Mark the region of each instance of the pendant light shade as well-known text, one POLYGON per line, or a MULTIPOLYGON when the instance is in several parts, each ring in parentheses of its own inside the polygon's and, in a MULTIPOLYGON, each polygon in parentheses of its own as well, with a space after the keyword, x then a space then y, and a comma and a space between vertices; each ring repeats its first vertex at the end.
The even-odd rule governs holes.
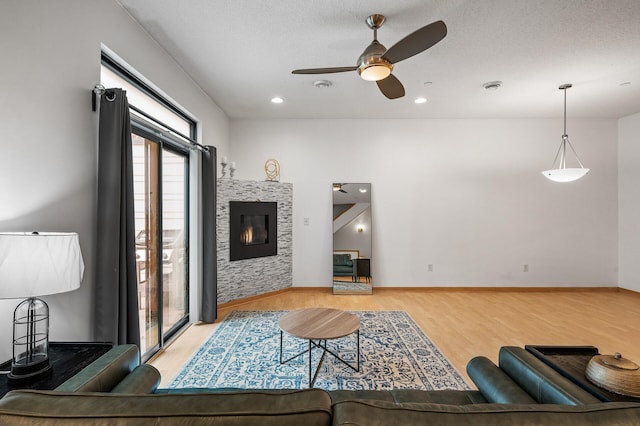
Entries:
POLYGON ((589 168, 564 168, 560 169, 554 169, 546 170, 541 173, 550 180, 562 183, 567 182, 571 182, 579 179, 584 176, 589 172, 589 168))
POLYGON ((542 174, 549 179, 555 182, 571 182, 579 179, 586 175, 589 171, 589 169, 584 167, 569 140, 566 129, 566 90, 572 87, 572 84, 564 84, 558 87, 559 89, 564 91, 564 132, 562 136, 562 140, 551 169, 543 171, 542 174), (578 167, 567 167, 567 146, 575 157, 578 167))

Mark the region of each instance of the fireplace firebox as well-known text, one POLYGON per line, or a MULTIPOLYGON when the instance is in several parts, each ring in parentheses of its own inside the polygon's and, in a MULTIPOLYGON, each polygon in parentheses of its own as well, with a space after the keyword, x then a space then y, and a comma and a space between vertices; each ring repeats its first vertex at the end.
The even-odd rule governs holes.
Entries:
POLYGON ((253 202, 229 201, 230 221, 230 261, 277 255, 277 202, 253 202))

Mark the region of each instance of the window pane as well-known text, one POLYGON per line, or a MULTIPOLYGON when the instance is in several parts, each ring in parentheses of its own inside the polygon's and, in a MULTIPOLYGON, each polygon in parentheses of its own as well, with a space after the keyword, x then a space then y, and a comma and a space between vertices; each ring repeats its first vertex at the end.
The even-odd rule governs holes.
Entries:
POLYGON ((158 156, 159 144, 132 133, 132 142, 134 177, 134 199, 136 244, 136 252, 140 317, 141 343, 141 354, 160 344, 158 327, 159 317, 159 285, 158 266, 159 244, 159 213, 158 156))
POLYGON ((142 91, 107 67, 103 65, 101 67, 101 84, 107 88, 119 87, 125 90, 129 104, 134 106, 185 135, 189 136, 191 133, 191 123, 185 120, 142 91))
POLYGON ((187 278, 186 239, 187 235, 186 192, 187 183, 186 174, 187 158, 167 150, 163 150, 162 159, 162 191, 163 225, 163 252, 162 256, 163 266, 163 332, 167 331, 187 314, 187 278))

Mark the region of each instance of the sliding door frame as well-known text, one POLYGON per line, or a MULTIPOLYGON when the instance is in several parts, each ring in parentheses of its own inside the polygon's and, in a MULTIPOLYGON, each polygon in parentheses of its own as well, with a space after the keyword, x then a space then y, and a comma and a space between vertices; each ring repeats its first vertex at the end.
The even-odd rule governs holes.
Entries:
POLYGON ((170 339, 189 322, 190 313, 189 304, 190 284, 189 280, 190 274, 189 250, 190 244, 190 151, 180 143, 171 140, 165 136, 149 129, 149 124, 132 119, 132 133, 158 145, 157 153, 154 161, 156 165, 155 176, 158 194, 156 203, 157 213, 157 246, 155 250, 156 255, 155 263, 159 270, 157 274, 157 289, 158 329, 157 343, 150 347, 145 347, 141 360, 146 361, 165 345, 166 341, 170 339), (184 190, 184 228, 183 232, 185 241, 184 254, 185 258, 183 264, 186 269, 184 272, 185 308, 184 315, 165 332, 163 328, 164 318, 164 276, 162 272, 163 262, 163 231, 164 227, 163 208, 163 164, 162 157, 164 150, 185 159, 184 177, 185 181, 184 190))

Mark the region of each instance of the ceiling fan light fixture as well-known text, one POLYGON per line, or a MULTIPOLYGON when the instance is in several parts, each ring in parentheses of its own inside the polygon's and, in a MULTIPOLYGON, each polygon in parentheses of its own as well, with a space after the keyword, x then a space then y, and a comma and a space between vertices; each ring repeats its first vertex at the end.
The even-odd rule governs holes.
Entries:
POLYGON ((369 81, 378 81, 387 78, 391 73, 391 68, 385 65, 381 64, 375 64, 371 65, 366 65, 357 69, 362 79, 369 81))
POLYGON ((368 46, 358 59, 358 72, 362 79, 369 81, 378 81, 386 78, 392 73, 393 66, 390 62, 382 57, 386 50, 385 46, 381 44, 374 38, 373 42, 368 46))

